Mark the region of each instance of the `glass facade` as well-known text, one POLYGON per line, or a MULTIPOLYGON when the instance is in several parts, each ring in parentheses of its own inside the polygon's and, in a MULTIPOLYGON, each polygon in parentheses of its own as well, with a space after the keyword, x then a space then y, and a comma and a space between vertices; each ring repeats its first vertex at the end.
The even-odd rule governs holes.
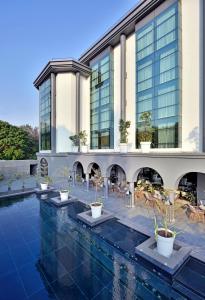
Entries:
POLYGON ((51 80, 49 79, 42 83, 43 84, 39 86, 40 114, 40 150, 51 150, 51 80))
MULTIPOLYGON (((181 143, 181 67, 181 29, 178 2, 157 16, 142 28, 136 31, 136 87, 136 122, 137 134, 140 129, 140 117, 143 112, 150 111, 152 116, 153 136, 152 144, 154 148, 173 148, 180 147, 181 143)), ((136 146, 139 147, 139 141, 136 133, 136 146)))
POLYGON ((113 110, 114 106, 113 101, 113 65, 112 52, 106 52, 97 58, 95 61, 91 62, 90 66, 92 70, 91 77, 91 88, 90 119, 91 141, 91 149, 108 149, 114 147, 114 125, 113 110))

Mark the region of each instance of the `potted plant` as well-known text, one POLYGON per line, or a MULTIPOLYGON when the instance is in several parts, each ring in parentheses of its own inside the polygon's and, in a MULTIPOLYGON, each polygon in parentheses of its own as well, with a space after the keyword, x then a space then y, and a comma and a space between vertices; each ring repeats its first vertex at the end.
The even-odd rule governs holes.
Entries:
POLYGON ((148 153, 150 150, 150 148, 152 140, 153 129, 151 125, 151 112, 143 112, 140 117, 141 125, 138 132, 138 136, 142 152, 144 153, 148 153))
POLYGON ((79 137, 76 133, 75 135, 69 137, 69 138, 72 142, 73 143, 72 147, 72 151, 74 152, 78 152, 79 148, 79 137))
POLYGON ((95 191, 95 201, 90 204, 91 210, 92 218, 99 218, 101 216, 102 212, 102 208, 103 204, 102 203, 102 199, 100 198, 97 199, 97 195, 98 187, 102 186, 102 182, 103 178, 102 178, 100 170, 97 169, 93 169, 94 173, 95 191))
POLYGON ((125 153, 127 153, 128 149, 128 144, 127 146, 128 140, 128 134, 129 134, 127 129, 130 128, 131 123, 130 121, 126 121, 122 119, 120 119, 119 123, 120 139, 120 152, 125 153))
POLYGON ((79 137, 81 149, 81 152, 85 153, 88 152, 87 138, 87 134, 85 130, 84 131, 80 131, 79 133, 79 137))
POLYGON ((67 201, 69 197, 69 191, 70 193, 69 189, 63 189, 59 191, 60 195, 61 202, 62 201, 67 201))
POLYGON ((60 180, 59 184, 61 187, 59 193, 60 193, 60 197, 61 201, 65 201, 68 200, 71 189, 70 190, 71 180, 71 172, 69 168, 68 167, 64 167, 64 168, 59 170, 59 175, 60 173, 59 180, 60 180))
POLYGON ((99 198, 95 200, 96 201, 90 204, 92 217, 92 218, 96 219, 94 218, 99 218, 101 216, 102 212, 102 208, 103 204, 102 205, 102 200, 103 199, 99 198))
POLYGON ((177 234, 176 231, 174 231, 168 228, 166 217, 164 220, 163 227, 159 227, 155 218, 154 220, 155 224, 155 236, 157 243, 157 250, 159 254, 169 258, 171 255, 173 251, 174 241, 177 234))
POLYGON ((40 184, 41 190, 48 190, 49 186, 49 184, 53 183, 52 182, 52 179, 48 176, 46 176, 42 178, 40 184))

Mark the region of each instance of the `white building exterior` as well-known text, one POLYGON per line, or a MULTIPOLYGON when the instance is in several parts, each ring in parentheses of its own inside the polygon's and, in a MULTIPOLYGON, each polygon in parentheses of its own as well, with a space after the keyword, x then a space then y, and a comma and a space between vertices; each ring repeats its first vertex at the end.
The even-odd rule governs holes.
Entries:
MULTIPOLYGON (((165 186, 175 187, 182 176, 190 172, 205 173, 204 139, 205 133, 204 110, 205 112, 204 81, 204 0, 146 0, 141 2, 124 17, 80 57, 78 61, 70 60, 50 61, 35 80, 34 84, 40 91, 40 122, 41 136, 39 158, 46 158, 52 170, 66 163, 71 169, 77 161, 82 163, 85 174, 90 174, 90 164, 96 163, 100 166, 104 177, 110 177, 107 173, 111 165, 119 165, 124 169, 128 183, 136 182, 136 174, 142 168, 148 167, 156 170, 161 176, 165 186), (142 111, 150 110, 150 102, 154 130, 152 147, 148 154, 143 154, 136 140, 137 130, 140 123, 136 116, 142 111), (82 130, 86 130, 88 137, 88 153, 72 153, 72 145, 68 137, 74 135, 82 130), (123 154, 119 152, 120 135, 119 130, 119 122, 120 118, 131 121, 128 138, 128 154, 123 154), (148 87, 141 91, 141 77, 144 81, 143 85, 149 87, 153 96, 146 101, 148 87), (176 91, 161 95, 163 89, 171 92, 174 85, 176 91), (145 38, 141 43, 141 34, 145 38), (103 96, 109 90, 107 98, 103 96), (107 90, 102 85, 109 86, 107 90), (174 82, 172 87, 169 81, 174 82), (142 66, 144 71, 140 73, 142 66)), ((200 197, 204 198, 201 186, 203 175, 197 174, 200 185, 200 197)))

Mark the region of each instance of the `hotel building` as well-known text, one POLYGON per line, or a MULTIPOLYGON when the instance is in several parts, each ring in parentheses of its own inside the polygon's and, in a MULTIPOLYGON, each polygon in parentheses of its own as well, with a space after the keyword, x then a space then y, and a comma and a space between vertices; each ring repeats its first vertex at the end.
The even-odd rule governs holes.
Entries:
POLYGON ((38 158, 42 164, 47 165, 49 174, 66 165, 76 173, 81 172, 88 182, 93 165, 98 166, 104 178, 106 187, 111 174, 115 174, 118 179, 123 177, 129 184, 132 195, 139 174, 148 176, 160 177, 164 186, 173 188, 177 188, 182 182, 191 184, 197 195, 197 199, 205 199, 205 137, 205 102, 204 79, 205 56, 204 45, 204 20, 205 6, 202 0, 142 0, 132 9, 76 60, 71 59, 49 61, 33 83, 39 91, 40 147, 38 158), (141 113, 149 111, 151 114, 153 132, 152 145, 149 153, 142 153, 138 137, 141 113), (88 133, 88 153, 74 153, 69 136, 77 134, 84 129, 88 133), (120 138, 119 125, 119 119, 131 121, 128 138, 128 153, 121 153, 119 149, 120 138))

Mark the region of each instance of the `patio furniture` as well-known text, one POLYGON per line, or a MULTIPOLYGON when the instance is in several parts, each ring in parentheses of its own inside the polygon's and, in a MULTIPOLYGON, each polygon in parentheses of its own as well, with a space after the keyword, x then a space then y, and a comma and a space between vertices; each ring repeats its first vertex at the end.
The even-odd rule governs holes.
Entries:
POLYGON ((199 222, 203 222, 204 224, 205 220, 205 211, 201 209, 197 206, 193 206, 189 204, 187 204, 187 211, 186 211, 188 218, 192 220, 193 221, 199 222))
POLYGON ((156 200, 158 200, 149 193, 148 192, 144 192, 145 204, 147 204, 152 207, 155 208, 156 204, 156 200))

